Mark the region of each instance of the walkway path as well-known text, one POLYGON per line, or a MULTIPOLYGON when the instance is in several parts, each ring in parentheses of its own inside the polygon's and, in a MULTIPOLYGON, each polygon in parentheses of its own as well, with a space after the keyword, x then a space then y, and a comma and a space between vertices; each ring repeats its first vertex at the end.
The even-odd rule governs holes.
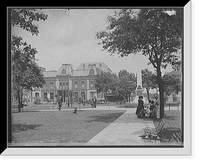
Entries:
POLYGON ((115 110, 127 110, 125 113, 107 127, 102 131, 91 139, 87 144, 88 145, 96 145, 101 146, 118 145, 125 146, 130 145, 128 146, 155 145, 176 145, 181 143, 172 143, 170 142, 162 143, 159 141, 152 141, 144 140, 140 137, 138 137, 144 133, 143 129, 148 126, 148 127, 152 127, 155 128, 152 120, 150 119, 140 119, 136 117, 135 112, 136 109, 120 108, 115 108, 115 110))
MULTIPOLYGON (((153 127, 154 127, 153 122, 150 120, 148 120, 138 119, 135 114, 135 109, 119 108, 115 108, 115 110, 127 110, 125 113, 107 127, 102 131, 90 140, 87 144, 90 145, 132 145, 155 144, 155 142, 149 142, 150 141, 144 142, 145 141, 138 136, 142 134, 143 134, 143 130, 146 126, 153 127)), ((115 107, 111 107, 112 109, 115 107)), ((158 141, 156 142, 157 144, 158 142, 158 141)))

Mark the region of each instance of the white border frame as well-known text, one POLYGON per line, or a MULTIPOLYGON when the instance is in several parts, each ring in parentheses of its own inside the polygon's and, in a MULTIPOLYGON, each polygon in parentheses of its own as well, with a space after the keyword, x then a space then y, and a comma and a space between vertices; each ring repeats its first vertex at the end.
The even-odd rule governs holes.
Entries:
POLYGON ((168 147, 158 148, 155 147, 151 148, 124 148, 111 148, 107 147, 95 148, 91 147, 87 148, 34 148, 9 148, 5 149, 2 155, 7 156, 15 156, 19 155, 21 156, 25 155, 32 156, 85 156, 123 156, 154 156, 158 155, 167 156, 191 156, 191 133, 192 135, 191 126, 191 118, 192 114, 191 101, 191 78, 192 80, 191 73, 191 55, 192 57, 191 48, 191 0, 184 6, 184 99, 183 103, 184 103, 184 148, 166 148, 168 147))

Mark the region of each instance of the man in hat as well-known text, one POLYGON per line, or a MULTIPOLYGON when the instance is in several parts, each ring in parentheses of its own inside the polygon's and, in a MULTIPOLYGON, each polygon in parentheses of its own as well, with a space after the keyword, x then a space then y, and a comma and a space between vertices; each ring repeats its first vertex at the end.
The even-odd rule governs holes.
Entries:
POLYGON ((60 96, 58 100, 59 111, 60 109, 61 111, 62 103, 62 97, 60 96))

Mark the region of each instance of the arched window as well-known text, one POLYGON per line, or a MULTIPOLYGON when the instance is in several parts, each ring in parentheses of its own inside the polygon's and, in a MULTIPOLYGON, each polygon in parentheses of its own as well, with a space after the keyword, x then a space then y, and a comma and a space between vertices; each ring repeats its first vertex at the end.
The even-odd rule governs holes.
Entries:
POLYGON ((94 75, 94 71, 95 70, 91 69, 90 68, 89 75, 94 75))
POLYGON ((53 82, 50 82, 50 87, 53 88, 53 82))
POLYGON ((54 93, 52 92, 50 92, 50 99, 54 99, 54 93))
POLYGON ((63 69, 61 73, 62 74, 66 74, 66 69, 63 69))
POLYGON ((39 98, 39 93, 37 91, 35 94, 36 99, 38 96, 39 98))
POLYGON ((47 97, 47 94, 48 93, 44 92, 44 98, 45 100, 49 97, 47 97))

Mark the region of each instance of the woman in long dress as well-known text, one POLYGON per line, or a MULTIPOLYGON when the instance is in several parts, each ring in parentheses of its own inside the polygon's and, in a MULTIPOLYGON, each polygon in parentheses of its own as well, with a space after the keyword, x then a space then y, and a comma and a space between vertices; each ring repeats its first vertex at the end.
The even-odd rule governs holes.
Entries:
POLYGON ((144 108, 144 103, 142 99, 143 99, 143 96, 139 96, 137 109, 136 112, 137 117, 138 116, 144 108))

